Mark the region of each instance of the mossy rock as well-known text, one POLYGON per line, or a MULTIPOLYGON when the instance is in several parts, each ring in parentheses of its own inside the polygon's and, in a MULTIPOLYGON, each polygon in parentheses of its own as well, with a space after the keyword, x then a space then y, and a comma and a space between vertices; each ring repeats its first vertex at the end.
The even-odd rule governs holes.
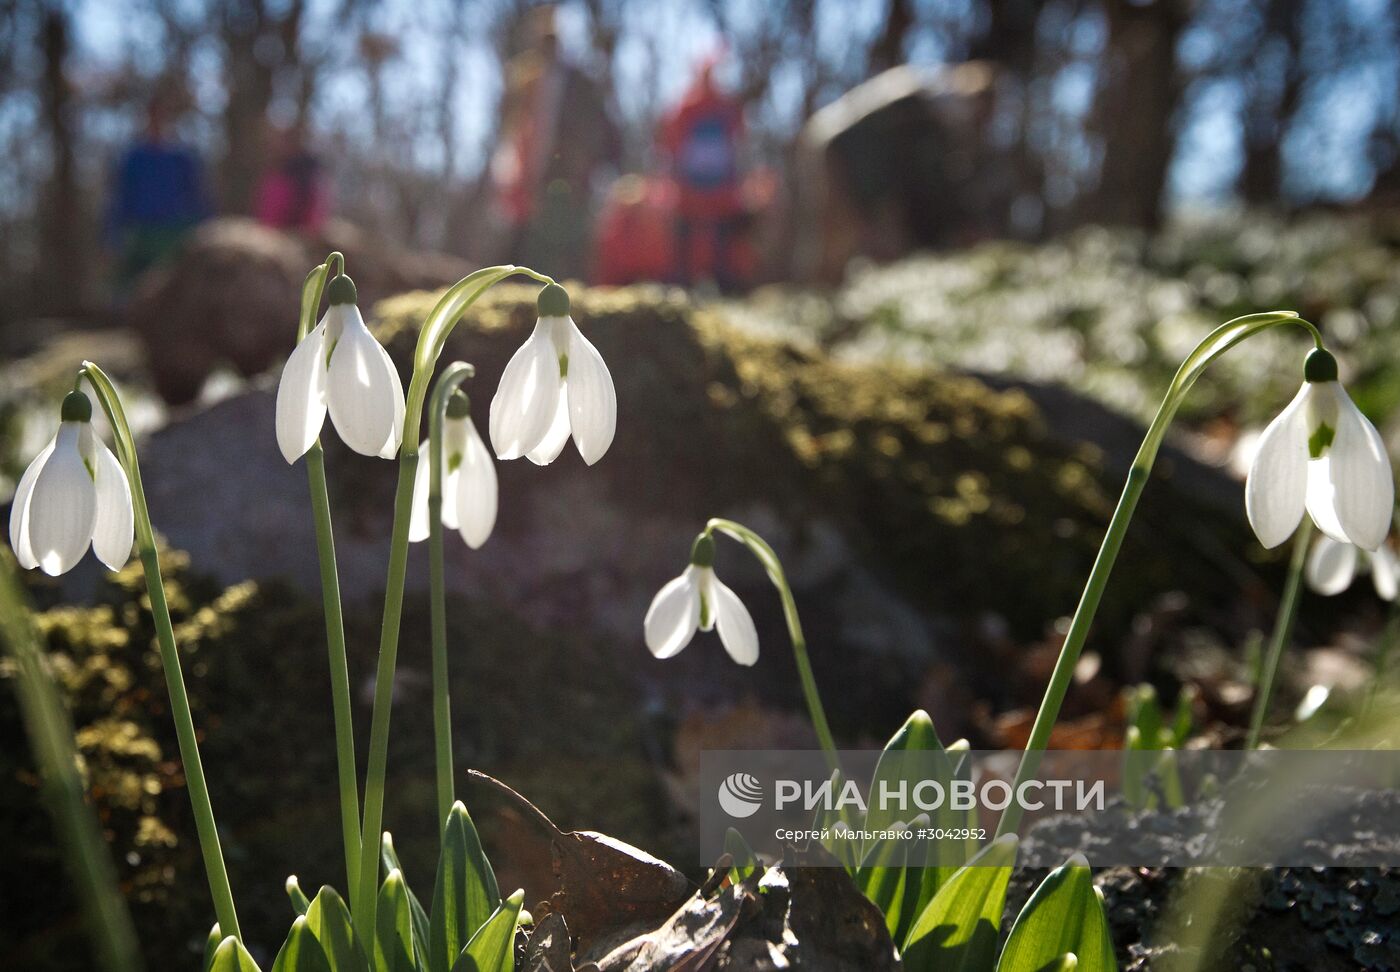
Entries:
MULTIPOLYGON (((814 521, 834 524, 870 569, 922 612, 961 622, 991 613, 1006 617, 1019 636, 1038 635, 1049 620, 1072 610, 1122 484, 1096 445, 1049 427, 1031 395, 1016 386, 997 388, 971 374, 923 367, 849 364, 790 343, 757 337, 730 325, 722 309, 697 308, 675 290, 641 288, 575 291, 572 314, 608 362, 619 393, 618 435, 611 452, 586 475, 607 479, 600 491, 632 519, 689 517, 697 528, 706 518, 761 506, 773 510, 796 538, 814 521)), ((1243 544, 1241 505, 1223 514, 1216 502, 1174 487, 1188 466, 1234 498, 1239 492, 1225 477, 1172 452, 1142 504, 1142 520, 1159 525, 1134 530, 1106 605, 1106 618, 1122 618, 1153 593, 1179 586, 1192 594, 1215 591, 1238 565, 1219 556, 1218 545, 1243 544)), ((534 320, 533 288, 502 285, 474 306, 448 343, 443 359, 469 358, 489 389, 534 320)), ((434 303, 434 294, 410 294, 377 305, 380 330, 399 361, 410 360, 416 327, 434 303)), ((549 497, 552 484, 583 475, 574 461, 530 471, 534 497, 549 497)))
MULTIPOLYGON (((309 890, 328 883, 344 889, 327 665, 320 603, 283 585, 246 582, 223 589, 191 573, 182 554, 165 554, 167 589, 208 780, 245 937, 267 967, 292 917, 281 884, 293 872, 309 890)), ((109 838, 149 968, 195 968, 212 914, 140 568, 134 565, 106 581, 98 602, 84 607, 54 604, 38 616, 60 687, 71 707, 92 800, 109 838)), ((565 827, 596 827, 677 858, 684 847, 655 845, 663 796, 638 747, 640 703, 624 677, 585 635, 530 630, 480 602, 449 602, 456 765, 481 767, 520 786, 565 827), (581 663, 566 674, 557 669, 561 654, 581 663)), ((42 805, 8 670, 0 671, 0 824, 10 841, 0 867, 0 883, 26 891, 10 897, 0 941, 0 955, 28 970, 89 969, 75 898, 42 805)), ((385 824, 419 893, 430 896, 437 854, 426 602, 409 598, 398 674, 385 824)), ((547 895, 547 878, 498 843, 503 831, 494 802, 460 782, 458 796, 471 803, 502 878, 547 895)), ((352 685, 359 689, 374 670, 378 617, 362 609, 347 616, 352 685)), ((359 758, 365 757, 370 712, 364 692, 354 692, 359 758)), ((51 603, 57 591, 40 580, 32 593, 51 603)))

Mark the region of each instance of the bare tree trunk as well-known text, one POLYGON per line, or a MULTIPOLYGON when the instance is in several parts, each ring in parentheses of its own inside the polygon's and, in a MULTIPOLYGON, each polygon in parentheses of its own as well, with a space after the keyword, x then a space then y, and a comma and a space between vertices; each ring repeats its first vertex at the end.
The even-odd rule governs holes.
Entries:
POLYGON ((1082 211, 1088 221, 1153 229, 1160 224, 1168 169, 1175 142, 1175 120, 1181 96, 1181 85, 1176 66, 1176 44, 1187 19, 1187 9, 1181 0, 1164 0, 1143 4, 1127 0, 1107 0, 1105 6, 1109 29, 1094 113, 1095 127, 1102 141, 1102 161, 1097 188, 1086 198, 1082 211))
POLYGON ((1244 162, 1241 172, 1239 190, 1245 201, 1255 206, 1277 201, 1282 188, 1281 144, 1301 100, 1304 73, 1301 58, 1303 4, 1285 0, 1262 0, 1264 7, 1262 41, 1282 48, 1282 77, 1277 80, 1277 88, 1270 84, 1271 79, 1259 76, 1259 67, 1246 83, 1247 98, 1243 120, 1244 138, 1244 162))
POLYGON ((303 8, 303 0, 294 0, 280 17, 271 13, 264 0, 237 0, 221 6, 228 98, 222 119, 226 142, 220 181, 223 210, 244 215, 252 211, 253 195, 264 164, 267 111, 274 94, 277 75, 297 52, 303 8), (273 58, 268 52, 281 50, 280 57, 273 58))
POLYGON ((74 109, 67 74, 67 65, 71 50, 70 26, 65 12, 55 9, 47 12, 43 19, 39 41, 43 58, 41 97, 44 126, 50 148, 51 169, 39 220, 39 262, 36 282, 40 288, 38 306, 49 311, 71 309, 81 302, 90 280, 90 262, 84 252, 82 222, 83 209, 76 169, 74 109))
POLYGON ((909 33, 915 21, 915 17, 912 0, 891 0, 884 28, 872 49, 870 59, 870 74, 873 75, 904 63, 906 55, 905 51, 909 33))

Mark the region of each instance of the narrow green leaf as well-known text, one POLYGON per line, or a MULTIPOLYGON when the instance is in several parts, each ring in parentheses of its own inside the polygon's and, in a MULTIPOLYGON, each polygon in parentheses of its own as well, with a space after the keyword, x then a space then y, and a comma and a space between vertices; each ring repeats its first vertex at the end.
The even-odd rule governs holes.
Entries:
MULTIPOLYGON (((951 800, 945 799, 933 813, 928 826, 945 833, 963 830, 969 835, 964 839, 922 840, 923 866, 912 873, 906 885, 900 925, 896 930, 895 941, 904 941, 914 921, 924 910, 942 886, 982 848, 975 833, 977 824, 975 802, 967 812, 953 809, 951 800)), ((970 746, 966 739, 959 739, 945 748, 948 767, 948 778, 938 780, 947 790, 953 780, 971 780, 970 746)))
POLYGON ((450 972, 514 972, 514 944, 516 928, 524 897, 524 890, 517 890, 492 913, 463 949, 452 967, 450 972))
MULTIPOLYGON (((847 782, 840 769, 834 769, 829 779, 833 798, 829 809, 825 806, 819 806, 814 814, 812 830, 819 833, 830 833, 834 835, 842 829, 851 829, 857 821, 850 807, 841 805, 839 798, 847 782)), ((859 841, 833 836, 822 841, 822 846, 840 861, 853 875, 859 863, 859 841)))
POLYGON ((1006 891, 1017 851, 1017 838, 1013 835, 1007 835, 991 843, 942 887, 915 921, 907 937, 903 957, 904 968, 909 972, 985 972, 993 967, 1006 891))
POLYGON ((259 968, 242 944, 234 936, 225 937, 216 950, 210 966, 210 972, 260 972, 259 968))
POLYGON ((996 972, 1041 972, 1048 967, 1053 969, 1066 953, 1074 954, 1079 972, 1116 972, 1117 966, 1101 898, 1092 884, 1092 872, 1081 855, 1075 855, 1064 865, 1051 872, 1031 896, 1013 925, 996 972))
MULTIPOLYGON (((898 929, 905 896, 905 889, 910 869, 903 866, 904 848, 897 839, 877 842, 857 872, 855 879, 857 886, 884 914, 887 929, 893 937, 898 929)), ((914 879, 919 879, 916 872, 914 879)))
POLYGON ((1199 691, 1193 683, 1182 686, 1179 696, 1171 730, 1171 747, 1180 749, 1185 744, 1191 734, 1194 721, 1194 705, 1199 696, 1199 691))
POLYGON ((223 939, 220 925, 216 922, 212 927, 206 942, 202 966, 203 972, 209 972, 216 952, 223 939))
POLYGON ((1133 689, 1126 689, 1129 698, 1128 719, 1130 725, 1135 726, 1141 734, 1143 749, 1159 749, 1163 743, 1164 722, 1160 703, 1155 689, 1152 685, 1144 683, 1133 689))
POLYGON ((287 938, 279 952, 272 967, 272 972, 330 972, 331 967, 325 953, 308 924, 307 919, 304 915, 299 915, 293 922, 287 938))
POLYGON ((332 972, 368 972, 369 964, 366 954, 354 931, 349 911, 343 900, 335 890, 328 886, 323 886, 311 904, 305 917, 309 928, 320 945, 332 972))
POLYGON ((453 805, 445 830, 434 892, 429 932, 429 956, 431 972, 449 972, 462 949, 500 904, 500 896, 493 870, 482 849, 476 829, 464 805, 459 801, 453 805))
POLYGON ((381 847, 381 856, 382 868, 385 874, 397 869, 403 878, 404 888, 407 894, 413 928, 415 946, 420 953, 419 960, 425 962, 429 939, 429 921, 427 913, 409 883, 397 856, 391 834, 387 831, 382 834, 381 847))
POLYGON ((285 883, 285 889, 296 915, 303 916, 307 914, 311 903, 299 886, 297 875, 289 875, 285 883))
MULTIPOLYGON (((875 768, 870 787, 865 829, 875 831, 890 829, 899 820, 908 820, 918 812, 912 808, 912 787, 926 776, 919 770, 933 769, 933 778, 946 785, 945 770, 950 768, 944 758, 914 759, 906 755, 927 753, 942 756, 944 748, 937 736, 932 720, 925 710, 915 710, 887 743, 875 768), (905 807, 895 804, 881 805, 880 795, 883 789, 894 795, 902 788, 905 795, 905 807)), ((863 856, 868 855, 871 848, 867 846, 863 851, 863 856)))
POLYGON ((737 829, 732 827, 727 829, 724 842, 724 850, 731 855, 733 862, 729 876, 731 883, 738 884, 750 877, 758 867, 757 857, 751 847, 737 829))
POLYGON ((414 933, 406 889, 401 872, 395 869, 390 871, 381 887, 376 912, 376 930, 374 946, 374 967, 377 972, 416 972, 414 933))

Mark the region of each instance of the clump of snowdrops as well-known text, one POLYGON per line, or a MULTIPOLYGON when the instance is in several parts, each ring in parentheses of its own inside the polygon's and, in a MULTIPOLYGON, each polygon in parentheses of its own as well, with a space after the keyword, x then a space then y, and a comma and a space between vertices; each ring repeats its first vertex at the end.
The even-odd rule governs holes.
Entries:
MULTIPOLYGON (((476 549, 492 534, 498 501, 493 457, 551 463, 571 441, 590 466, 606 455, 617 427, 617 399, 607 365, 571 317, 568 293, 550 278, 520 266, 479 270, 447 290, 422 325, 406 392, 393 363, 362 320, 353 283, 338 252, 311 272, 304 288, 296 339, 278 389, 276 435, 283 456, 306 465, 321 569, 348 900, 328 885, 308 899, 293 876, 285 883, 294 918, 272 972, 511 972, 524 892, 502 895, 470 815, 455 795, 448 692, 443 550, 448 530, 476 549), (327 417, 338 437, 361 456, 397 460, 399 467, 365 780, 357 779, 345 643, 322 434, 327 417), (382 824, 392 694, 409 546, 423 539, 429 544, 437 807, 442 836, 432 897, 420 897, 410 886, 382 824), (464 361, 437 368, 448 335, 473 303, 493 284, 518 273, 542 282, 535 330, 506 366, 489 407, 487 448, 465 387, 475 370, 464 361)), ((1376 433, 1337 382, 1337 367, 1315 327, 1287 311, 1239 317, 1208 335, 1184 361, 1144 439, 1067 634, 1017 774, 1017 784, 1034 774, 1152 463, 1184 396, 1211 360, 1257 333, 1287 325, 1304 328, 1316 345, 1305 360, 1303 389, 1263 435, 1247 489, 1249 519, 1265 546, 1308 541, 1305 514, 1332 540, 1377 556, 1390 528, 1393 494, 1390 465, 1376 433)), ((97 364, 85 363, 60 409, 58 431, 21 479, 11 515, 10 540, 21 566, 60 575, 90 549, 113 570, 125 565, 134 544, 143 567, 216 920, 203 965, 214 972, 248 972, 259 968, 242 940, 165 599, 154 530, 142 487, 135 442, 116 388, 97 364), (97 399, 115 438, 115 453, 93 431, 91 396, 97 399)), ((1015 805, 1002 814, 994 840, 952 848, 932 842, 867 845, 844 863, 856 884, 880 909, 906 969, 1064 970, 1116 968, 1101 897, 1085 860, 1073 857, 1038 886, 1001 946, 998 929, 1017 848, 1015 805)), ((744 603, 716 575, 717 537, 730 537, 760 561, 779 596, 812 725, 835 777, 843 772, 807 652, 796 603, 776 551, 754 531, 730 519, 713 519, 695 538, 686 568, 658 592, 642 624, 646 646, 660 659, 676 655, 700 632, 714 630, 735 662, 752 666, 760 651, 755 625, 744 603)), ((914 712, 889 742, 885 754, 931 754, 945 783, 966 771, 966 740, 943 746, 927 713, 914 712)), ((733 880, 744 880, 757 864, 735 834, 733 880)), ((975 829, 966 815, 936 822, 943 828, 975 829)), ((864 822, 899 827, 929 826, 929 820, 864 822)), ((882 759, 874 782, 900 764, 882 759)), ((1342 568, 1320 569, 1313 575, 1339 578, 1342 568)), ((1296 590, 1302 555, 1289 582, 1296 590)))

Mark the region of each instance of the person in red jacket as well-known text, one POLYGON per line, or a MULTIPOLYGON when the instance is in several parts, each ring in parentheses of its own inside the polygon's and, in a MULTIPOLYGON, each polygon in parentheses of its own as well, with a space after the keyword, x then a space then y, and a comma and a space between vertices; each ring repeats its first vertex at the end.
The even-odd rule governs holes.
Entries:
POLYGON ((719 90, 714 78, 719 57, 711 57, 702 64, 696 79, 679 104, 663 122, 660 137, 678 191, 675 234, 675 263, 678 282, 689 285, 704 276, 712 277, 723 290, 737 283, 734 254, 742 224, 743 208, 740 183, 740 158, 744 129, 741 102, 719 90))

